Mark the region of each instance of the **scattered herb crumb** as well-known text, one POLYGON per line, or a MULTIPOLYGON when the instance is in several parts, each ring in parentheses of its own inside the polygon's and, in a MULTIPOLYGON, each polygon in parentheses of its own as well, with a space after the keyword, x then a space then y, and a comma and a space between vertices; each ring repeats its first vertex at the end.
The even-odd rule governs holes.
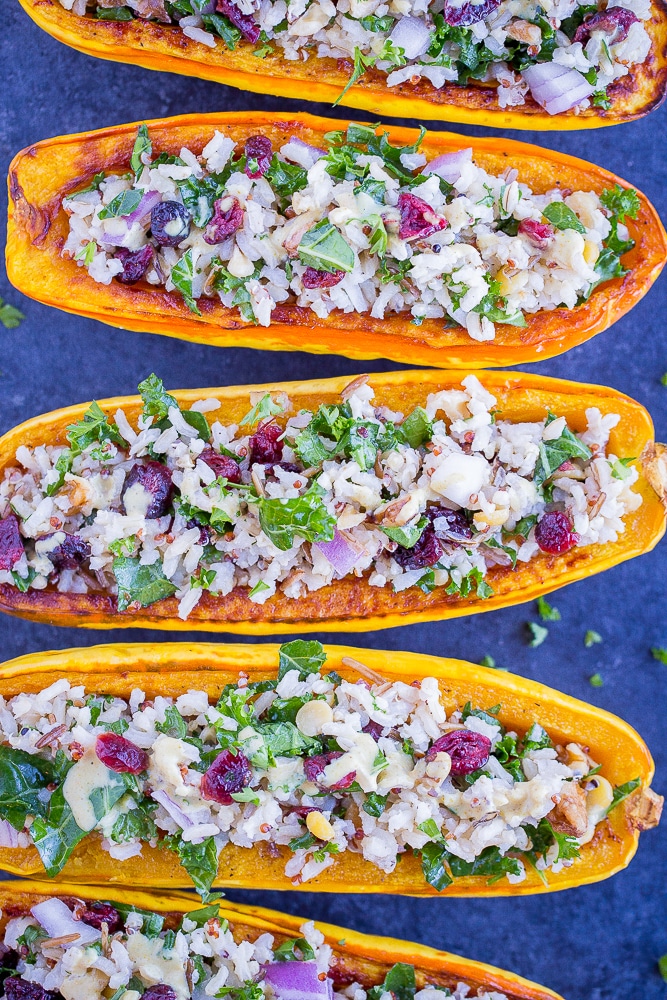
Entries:
POLYGON ((589 678, 589 682, 592 687, 598 688, 603 686, 603 678, 599 672, 594 674, 589 678))
POLYGON ((0 323, 7 329, 15 329, 25 317, 23 313, 15 307, 5 302, 0 296, 0 323))
POLYGON ((530 648, 538 648, 545 640, 549 633, 547 628, 534 622, 529 622, 527 626, 528 631, 531 636, 529 643, 530 648))
POLYGON ((603 642, 602 636, 597 632, 593 630, 589 630, 585 633, 584 640, 584 644, 586 648, 590 648, 595 645, 603 642))
POLYGON ((667 983, 667 953, 658 959, 658 968, 661 975, 663 979, 667 983))
POLYGON ((489 655, 485 655, 480 662, 480 665, 490 668, 495 669, 496 667, 496 662, 494 658, 489 655))
POLYGON ((338 944, 341 946, 345 946, 346 944, 346 939, 342 939, 338 941, 338 944))
POLYGON ((662 376, 660 381, 663 386, 667 386, 667 372, 665 372, 662 376))
POLYGON ((661 647, 651 647, 651 653, 654 659, 663 664, 667 665, 667 648, 661 647))
POLYGON ((538 613, 542 621, 557 621, 561 620, 561 615, 558 609, 550 605, 544 597, 538 597, 537 606, 538 613))

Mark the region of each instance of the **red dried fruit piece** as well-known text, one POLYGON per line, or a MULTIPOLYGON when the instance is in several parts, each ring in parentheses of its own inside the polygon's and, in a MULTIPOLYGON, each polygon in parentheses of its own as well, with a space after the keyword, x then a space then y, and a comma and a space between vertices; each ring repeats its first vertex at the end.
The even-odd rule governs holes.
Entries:
POLYGON ((156 984, 149 987, 144 991, 143 996, 147 1000, 177 1000, 177 995, 173 988, 166 984, 156 984))
POLYGON ((487 736, 469 730, 463 729, 449 732, 435 741, 429 749, 426 755, 426 761, 432 761, 439 752, 445 752, 451 757, 451 775, 464 775, 472 773, 484 765, 490 756, 491 742, 487 736))
POLYGON ((443 538, 450 542, 458 542, 470 539, 474 536, 467 517, 463 510, 455 511, 439 505, 431 505, 426 510, 423 516, 427 517, 432 524, 437 519, 444 519, 448 523, 446 528, 438 526, 437 533, 438 537, 443 538))
POLYGON ((168 247, 176 247, 190 234, 191 217, 184 205, 179 202, 169 200, 161 202, 154 206, 151 212, 151 221, 150 228, 152 237, 159 246, 168 247))
MULTIPOLYGON (((47 554, 57 571, 64 569, 76 569, 91 555, 90 545, 78 535, 65 533, 65 539, 47 554)), ((52 533, 43 537, 44 539, 53 537, 52 533)))
POLYGON ((111 770, 117 773, 139 774, 147 769, 149 761, 148 753, 123 736, 112 732, 108 732, 98 736, 96 741, 95 750, 98 759, 111 770))
POLYGON ((268 170, 271 164, 273 153, 271 140, 264 136, 259 135, 255 135, 250 137, 246 140, 245 147, 245 154, 246 158, 245 173, 250 179, 255 179, 264 175, 268 170))
POLYGON ((331 751, 304 759, 304 772, 307 780, 326 788, 330 791, 343 790, 349 787, 354 781, 356 777, 356 771, 353 771, 343 776, 339 781, 332 785, 323 786, 320 781, 325 768, 334 760, 340 758, 344 754, 340 751, 331 751))
POLYGON ((436 214, 430 205, 422 199, 409 192, 402 192, 398 199, 398 207, 400 214, 400 220, 399 235, 401 239, 425 238, 446 228, 448 224, 446 220, 436 214))
POLYGON ((142 279, 153 262, 154 254, 154 250, 151 245, 147 245, 136 251, 131 251, 125 248, 120 248, 116 251, 115 258, 123 263, 123 271, 119 274, 115 276, 118 281, 124 284, 133 284, 142 279))
POLYGON ((35 982, 30 982, 18 976, 13 976, 5 980, 3 987, 5 997, 9 1000, 53 1000, 54 994, 46 991, 41 985, 35 982))
POLYGON ((400 545, 393 553, 393 557, 400 566, 406 570, 422 569, 435 565, 443 554, 443 546, 430 523, 424 529, 421 536, 411 549, 400 545))
POLYGON ((204 799, 227 805, 233 802, 232 793, 239 792, 249 784, 252 777, 252 769, 248 758, 239 750, 235 755, 229 750, 223 750, 214 761, 203 775, 200 788, 201 794, 204 799))
POLYGON ((203 238, 208 245, 215 245, 237 232, 243 225, 244 212, 238 201, 230 196, 225 196, 214 202, 214 213, 206 228, 203 238))
POLYGON ((578 544, 579 540, 579 535, 572 531, 573 526, 568 515, 561 511, 547 511, 535 527, 535 540, 542 551, 553 554, 565 553, 578 544))
POLYGON ((114 933, 122 927, 122 921, 119 912, 110 904, 102 901, 93 903, 79 911, 80 918, 83 922, 100 930, 102 923, 106 923, 108 928, 109 933, 114 933))
POLYGON ((255 463, 273 466, 281 461, 284 445, 280 439, 283 433, 282 428, 272 420, 259 424, 256 432, 249 439, 250 455, 249 461, 251 465, 255 463))
MULTIPOLYGON (((135 464, 127 476, 121 492, 121 501, 124 501, 125 496, 129 489, 139 483, 151 498, 144 516, 149 519, 162 517, 168 512, 173 496, 172 471, 158 461, 149 461, 144 464, 135 464)), ((123 513, 125 508, 123 503, 123 513)))
POLYGON ((322 287, 326 288, 335 286, 341 282, 345 275, 344 271, 337 270, 333 272, 327 272, 308 266, 302 276, 302 283, 304 288, 313 289, 322 287))
POLYGON ((554 229, 549 223, 542 223, 535 220, 525 219, 520 222, 518 228, 518 233, 526 236, 534 246, 540 249, 546 249, 556 233, 554 229))
POLYGON ((369 722, 363 727, 362 731, 371 735, 376 741, 381 737, 383 732, 383 728, 380 724, 373 720, 369 720, 369 722))
POLYGON ((223 477, 233 483, 241 483, 241 473, 239 465, 235 460, 217 452, 212 447, 208 446, 199 454, 199 459, 202 461, 215 473, 216 477, 223 477))
POLYGON ((622 7, 612 6, 603 11, 599 11, 584 19, 583 23, 578 27, 572 40, 585 45, 590 38, 592 32, 598 30, 605 32, 610 38, 611 44, 616 44, 626 39, 633 23, 637 23, 640 19, 630 10, 622 7))
POLYGON ((260 28, 250 15, 243 14, 239 8, 230 0, 217 0, 216 9, 230 20, 232 24, 237 27, 243 36, 252 43, 256 43, 260 36, 260 28))
POLYGON ((24 552, 24 548, 19 528, 19 521, 15 514, 11 513, 0 521, 0 570, 10 571, 21 558, 24 552))
POLYGON ((446 1, 443 11, 443 16, 446 23, 452 26, 468 26, 484 20, 488 17, 500 6, 501 0, 484 0, 484 2, 479 4, 475 4, 468 2, 459 7, 451 6, 446 1))

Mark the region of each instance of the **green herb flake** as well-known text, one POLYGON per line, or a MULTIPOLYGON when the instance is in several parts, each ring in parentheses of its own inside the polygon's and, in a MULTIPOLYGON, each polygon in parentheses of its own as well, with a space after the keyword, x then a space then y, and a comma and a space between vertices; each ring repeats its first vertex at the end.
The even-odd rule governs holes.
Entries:
POLYGON ((581 234, 586 234, 586 229, 573 211, 561 201, 555 201, 545 207, 542 214, 554 227, 560 230, 573 230, 581 234))
POLYGON ((130 164, 132 170, 137 177, 141 174, 145 165, 144 158, 149 159, 152 153, 152 143, 149 137, 148 126, 144 123, 139 126, 131 157, 130 164))
POLYGON ((527 625, 527 629, 531 637, 528 644, 531 648, 537 648, 545 641, 548 635, 548 629, 534 622, 529 622, 527 625))
POLYGON ((301 263, 319 270, 331 273, 338 271, 351 272, 355 264, 355 255, 353 250, 342 235, 329 221, 325 219, 314 226, 304 234, 297 249, 301 263))
POLYGON ((125 217, 129 215, 137 209, 142 198, 143 194, 141 190, 133 189, 128 189, 115 196, 109 204, 101 208, 98 212, 98 219, 103 220, 109 218, 125 217))
POLYGON ((143 607, 149 606, 174 594, 177 588, 164 576, 162 563, 158 558, 152 565, 142 565, 139 558, 127 557, 118 557, 113 560, 112 568, 118 587, 118 608, 120 612, 127 610, 130 605, 136 603, 143 607))
POLYGON ((271 394, 267 392, 254 404, 250 410, 239 422, 239 426, 253 426, 258 423, 283 413, 284 409, 282 405, 273 400, 271 394))
POLYGON ((659 972, 663 980, 667 983, 667 953, 659 958, 657 963, 659 972))
POLYGON ((652 657, 657 661, 667 666, 667 648, 663 647, 651 647, 651 653, 652 657))
POLYGON ((641 786, 641 778, 636 778, 615 787, 613 793, 612 801, 607 810, 607 815, 618 805, 632 794, 637 789, 641 786))
POLYGON ((537 602, 537 609, 539 616, 542 621, 549 621, 553 622, 561 620, 561 615, 558 609, 550 605, 544 597, 540 596, 537 602))
POLYGON ((597 632, 592 630, 588 630, 585 634, 584 639, 584 644, 586 649, 591 648, 595 645, 603 642, 602 636, 597 632))
POLYGON ((591 687, 598 688, 602 687, 604 682, 601 674, 599 672, 594 674, 589 677, 589 683, 591 687))

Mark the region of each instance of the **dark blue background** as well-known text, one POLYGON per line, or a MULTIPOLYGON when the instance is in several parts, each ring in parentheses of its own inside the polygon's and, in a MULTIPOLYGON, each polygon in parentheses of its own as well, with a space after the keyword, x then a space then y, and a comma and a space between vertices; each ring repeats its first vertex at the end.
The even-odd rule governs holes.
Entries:
MULTIPOLYGON (((572 1000, 608 1000, 622 996, 656 1000, 666 993, 655 962, 667 949, 664 888, 667 841, 664 830, 646 833, 631 867, 608 882, 541 897, 497 900, 415 899, 371 896, 231 892, 229 896, 347 925, 367 932, 406 937, 505 967, 548 985, 572 1000)), ((665 791, 665 720, 667 668, 650 658, 651 645, 667 645, 667 600, 664 548, 553 595, 563 620, 550 626, 548 639, 535 651, 526 644, 525 623, 537 617, 531 604, 461 620, 352 636, 353 643, 388 649, 405 649, 477 660, 489 653, 501 665, 618 713, 643 733, 657 761, 656 789, 665 791), (587 650, 582 640, 587 629, 598 630, 605 642, 587 650), (589 676, 600 672, 604 686, 591 688, 589 676)), ((12 289, 0 274, 0 294, 27 314, 18 330, 0 330, 0 432, 40 412, 77 401, 132 392, 142 378, 155 369, 170 388, 307 378, 400 367, 383 361, 364 363, 342 358, 203 347, 161 337, 119 331, 37 305, 12 289)), ((287 101, 243 93, 214 84, 92 59, 62 46, 33 25, 14 0, 3 0, 3 28, 1 40, 0 169, 4 174, 12 156, 21 148, 44 137, 170 114, 241 109, 284 109, 287 101)), ((667 281, 664 277, 636 309, 606 333, 562 357, 530 369, 545 374, 613 385, 642 401, 654 416, 658 440, 667 440, 667 389, 659 381, 667 366, 667 345, 663 334, 667 302, 667 281)), ((666 218, 665 106, 643 121, 592 132, 511 134, 600 163, 643 189, 666 218)), ((169 640, 168 633, 129 631, 113 633, 69 630, 8 619, 0 620, 1 656, 120 639, 169 640)), ((302 105, 304 109, 325 115, 337 114, 326 106, 302 105)), ((363 113, 340 110, 337 116, 363 118, 363 113)), ((482 134, 482 129, 457 127, 464 134, 482 134)), ((322 634, 322 640, 344 641, 345 636, 322 634)))

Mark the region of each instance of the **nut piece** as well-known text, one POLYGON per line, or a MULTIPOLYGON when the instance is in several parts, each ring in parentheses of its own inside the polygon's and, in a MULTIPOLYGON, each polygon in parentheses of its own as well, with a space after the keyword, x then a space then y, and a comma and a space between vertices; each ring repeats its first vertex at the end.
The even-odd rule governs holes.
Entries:
POLYGON ((638 789, 630 799, 625 812, 631 827, 639 831, 645 831, 657 826, 661 817, 664 802, 664 798, 654 792, 649 788, 644 789, 638 789))
POLYGON ((556 803, 555 808, 548 814, 547 818, 555 831, 571 836, 580 837, 586 832, 588 824, 588 816, 586 803, 587 797, 585 792, 578 783, 569 782, 565 784, 563 790, 559 796, 554 796, 556 803))
POLYGON ((323 726, 332 722, 333 716, 333 711, 326 701, 320 700, 314 700, 304 704, 299 710, 296 716, 295 721, 296 725, 300 732, 307 736, 312 737, 317 736, 322 734, 323 726))
POLYGON ((330 841, 334 836, 335 832, 331 824, 321 812, 314 811, 307 814, 306 819, 306 825, 310 833, 317 838, 323 841, 330 841))
POLYGON ((667 445, 651 442, 644 447, 640 460, 643 471, 649 483, 655 491, 665 507, 667 508, 667 445))

